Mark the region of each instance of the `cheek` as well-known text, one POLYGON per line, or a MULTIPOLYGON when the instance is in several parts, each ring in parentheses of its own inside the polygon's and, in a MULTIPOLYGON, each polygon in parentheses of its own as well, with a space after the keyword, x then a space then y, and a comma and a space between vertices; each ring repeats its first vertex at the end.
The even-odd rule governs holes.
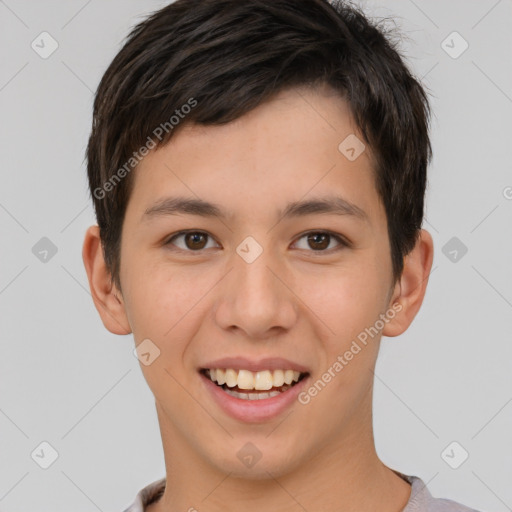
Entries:
POLYGON ((183 372, 183 367, 190 358, 191 340, 194 340, 202 324, 211 313, 212 305, 209 301, 209 294, 223 275, 215 272, 202 270, 197 266, 192 265, 188 268, 177 268, 164 261, 152 261, 133 257, 133 267, 126 266, 131 269, 131 276, 127 281, 127 292, 126 309, 135 339, 138 343, 147 338, 153 341, 160 350, 159 363, 172 371, 183 372), (177 361, 183 361, 177 365, 177 361))
POLYGON ((371 330, 382 311, 385 293, 383 288, 377 281, 378 271, 342 273, 336 278, 326 279, 323 287, 311 286, 308 295, 308 305, 328 327, 324 336, 318 339, 323 353, 319 373, 306 391, 312 403, 319 407, 326 422, 331 425, 328 430, 333 431, 359 408, 368 407, 368 395, 373 379, 373 372, 379 349, 380 332, 376 333, 371 330))
POLYGON ((121 252, 122 256, 121 261, 120 276, 122 287, 125 312, 131 327, 135 344, 138 348, 139 354, 139 363, 143 376, 152 392, 157 396, 161 389, 169 387, 169 376, 165 371, 166 365, 162 356, 166 353, 167 349, 164 343, 162 334, 166 329, 161 318, 161 313, 158 306, 161 302, 162 287, 156 287, 155 273, 144 259, 129 244, 123 243, 121 252), (150 358, 144 357, 147 352, 150 358))
MULTIPOLYGON (((330 274, 323 279, 309 278, 307 299, 309 306, 328 328, 323 336, 318 338, 322 345, 321 374, 316 376, 323 382, 317 382, 316 388, 311 391, 322 396, 317 403, 326 409, 326 414, 330 417, 331 411, 349 410, 365 403, 366 396, 373 380, 373 371, 378 354, 380 335, 373 328, 385 304, 386 288, 381 270, 375 265, 365 262, 330 274)), ((336 424, 339 419, 332 419, 336 424)))
POLYGON ((191 280, 178 271, 165 271, 165 266, 146 264, 139 260, 139 268, 131 267, 132 278, 127 281, 127 298, 126 309, 137 345, 148 338, 157 348, 151 345, 151 350, 158 354, 149 365, 145 365, 142 360, 140 365, 145 379, 156 398, 163 403, 171 402, 177 407, 185 407, 190 398, 184 393, 182 385, 186 385, 190 375, 184 363, 185 356, 189 342, 193 338, 197 328, 197 317, 200 312, 198 298, 207 292, 196 286, 191 286, 191 280))
POLYGON ((374 324, 385 304, 387 289, 380 271, 375 265, 363 264, 357 266, 329 271, 322 275, 304 276, 301 288, 301 297, 305 297, 305 304, 327 325, 330 336, 336 340, 337 348, 344 345, 359 334, 364 328, 374 324))
POLYGON ((146 338, 154 339, 159 345, 173 332, 173 325, 181 325, 180 320, 184 318, 197 292, 186 280, 179 271, 170 271, 165 265, 159 264, 135 255, 135 257, 125 259, 126 271, 122 282, 126 297, 126 310, 136 341, 146 338))

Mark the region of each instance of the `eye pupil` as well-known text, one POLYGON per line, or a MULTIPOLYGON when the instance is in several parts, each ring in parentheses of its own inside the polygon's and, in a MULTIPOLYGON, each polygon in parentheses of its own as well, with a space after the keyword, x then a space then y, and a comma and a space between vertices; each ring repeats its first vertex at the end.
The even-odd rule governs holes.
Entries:
POLYGON ((185 235, 186 241, 187 246, 192 249, 202 249, 204 246, 205 235, 203 233, 193 232, 192 233, 188 233, 185 235), (188 245, 191 240, 192 242, 192 246, 188 245), (201 237, 203 242, 202 244, 201 242, 201 237), (195 244, 197 244, 198 242, 199 246, 195 244))
POLYGON ((325 233, 316 233, 308 236, 308 243, 319 244, 321 245, 316 247, 312 246, 313 249, 324 249, 328 247, 329 245, 329 241, 330 235, 325 233))

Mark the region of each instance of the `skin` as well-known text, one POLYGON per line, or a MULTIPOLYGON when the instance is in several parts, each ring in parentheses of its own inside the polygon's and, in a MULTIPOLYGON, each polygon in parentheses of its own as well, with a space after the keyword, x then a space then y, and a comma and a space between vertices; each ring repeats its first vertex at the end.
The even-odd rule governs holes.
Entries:
POLYGON ((412 252, 406 256, 404 270, 398 282, 393 281, 389 241, 384 207, 376 191, 370 147, 351 162, 337 148, 349 134, 358 134, 346 102, 326 87, 288 89, 236 121, 220 126, 184 125, 166 145, 151 152, 139 165, 123 225, 121 246, 120 289, 113 286, 101 252, 98 226, 90 226, 84 240, 83 257, 94 302, 106 328, 116 334, 133 333, 136 345, 148 337, 161 350, 159 358, 141 369, 154 396, 162 437, 167 475, 166 491, 161 499, 147 508, 151 512, 198 510, 212 512, 243 509, 247 511, 401 511, 409 500, 411 486, 380 461, 375 450, 372 423, 373 373, 382 336, 396 336, 406 331, 422 304, 433 259, 433 238, 423 229, 412 252), (205 393, 197 370, 204 363, 223 356, 284 357, 308 367, 314 383, 350 346, 358 336, 397 302, 402 309, 306 406, 296 402, 279 417, 259 423, 245 423, 227 416, 205 393), (366 221, 351 215, 315 214, 280 220, 278 213, 288 202, 335 195, 343 197, 366 212, 366 221), (188 214, 144 217, 145 210, 164 197, 177 195, 215 202, 232 215, 223 220, 188 214), (250 265, 236 253, 236 247, 249 235, 264 249, 261 255, 250 265), (249 441, 263 454, 251 469, 240 462, 236 453, 249 441), (328 230, 351 242, 345 247, 332 237, 326 249, 303 235, 328 230), (199 243, 180 237, 165 245, 171 236, 187 228, 208 234, 199 243))

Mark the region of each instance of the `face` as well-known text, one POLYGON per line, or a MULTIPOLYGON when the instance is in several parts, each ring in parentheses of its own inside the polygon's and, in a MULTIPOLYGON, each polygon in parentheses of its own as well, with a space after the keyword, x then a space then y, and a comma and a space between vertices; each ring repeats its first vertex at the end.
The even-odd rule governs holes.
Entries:
POLYGON ((377 193, 369 147, 354 160, 354 152, 339 144, 357 131, 346 103, 327 88, 287 90, 238 120, 222 126, 185 126, 167 145, 150 153, 138 167, 122 230, 120 277, 123 307, 137 345, 145 340, 154 361, 140 367, 155 397, 162 433, 180 452, 231 474, 259 476, 285 474, 321 453, 370 432, 373 373, 381 332, 393 300, 392 269, 385 210, 377 193), (298 377, 299 381, 283 392, 283 378, 298 377), (253 466, 243 457, 261 454, 261 460, 253 466), (212 383, 212 377, 230 385, 212 383))

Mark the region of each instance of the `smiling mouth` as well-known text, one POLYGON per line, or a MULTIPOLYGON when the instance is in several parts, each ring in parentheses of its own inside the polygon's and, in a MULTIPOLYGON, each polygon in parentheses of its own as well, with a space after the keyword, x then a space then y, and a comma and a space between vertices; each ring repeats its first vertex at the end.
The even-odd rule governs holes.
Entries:
POLYGON ((247 400, 260 400, 275 397, 287 391, 309 375, 309 373, 292 370, 266 370, 255 372, 243 369, 238 370, 229 368, 227 369, 201 369, 200 373, 210 380, 228 394, 236 398, 247 400))

